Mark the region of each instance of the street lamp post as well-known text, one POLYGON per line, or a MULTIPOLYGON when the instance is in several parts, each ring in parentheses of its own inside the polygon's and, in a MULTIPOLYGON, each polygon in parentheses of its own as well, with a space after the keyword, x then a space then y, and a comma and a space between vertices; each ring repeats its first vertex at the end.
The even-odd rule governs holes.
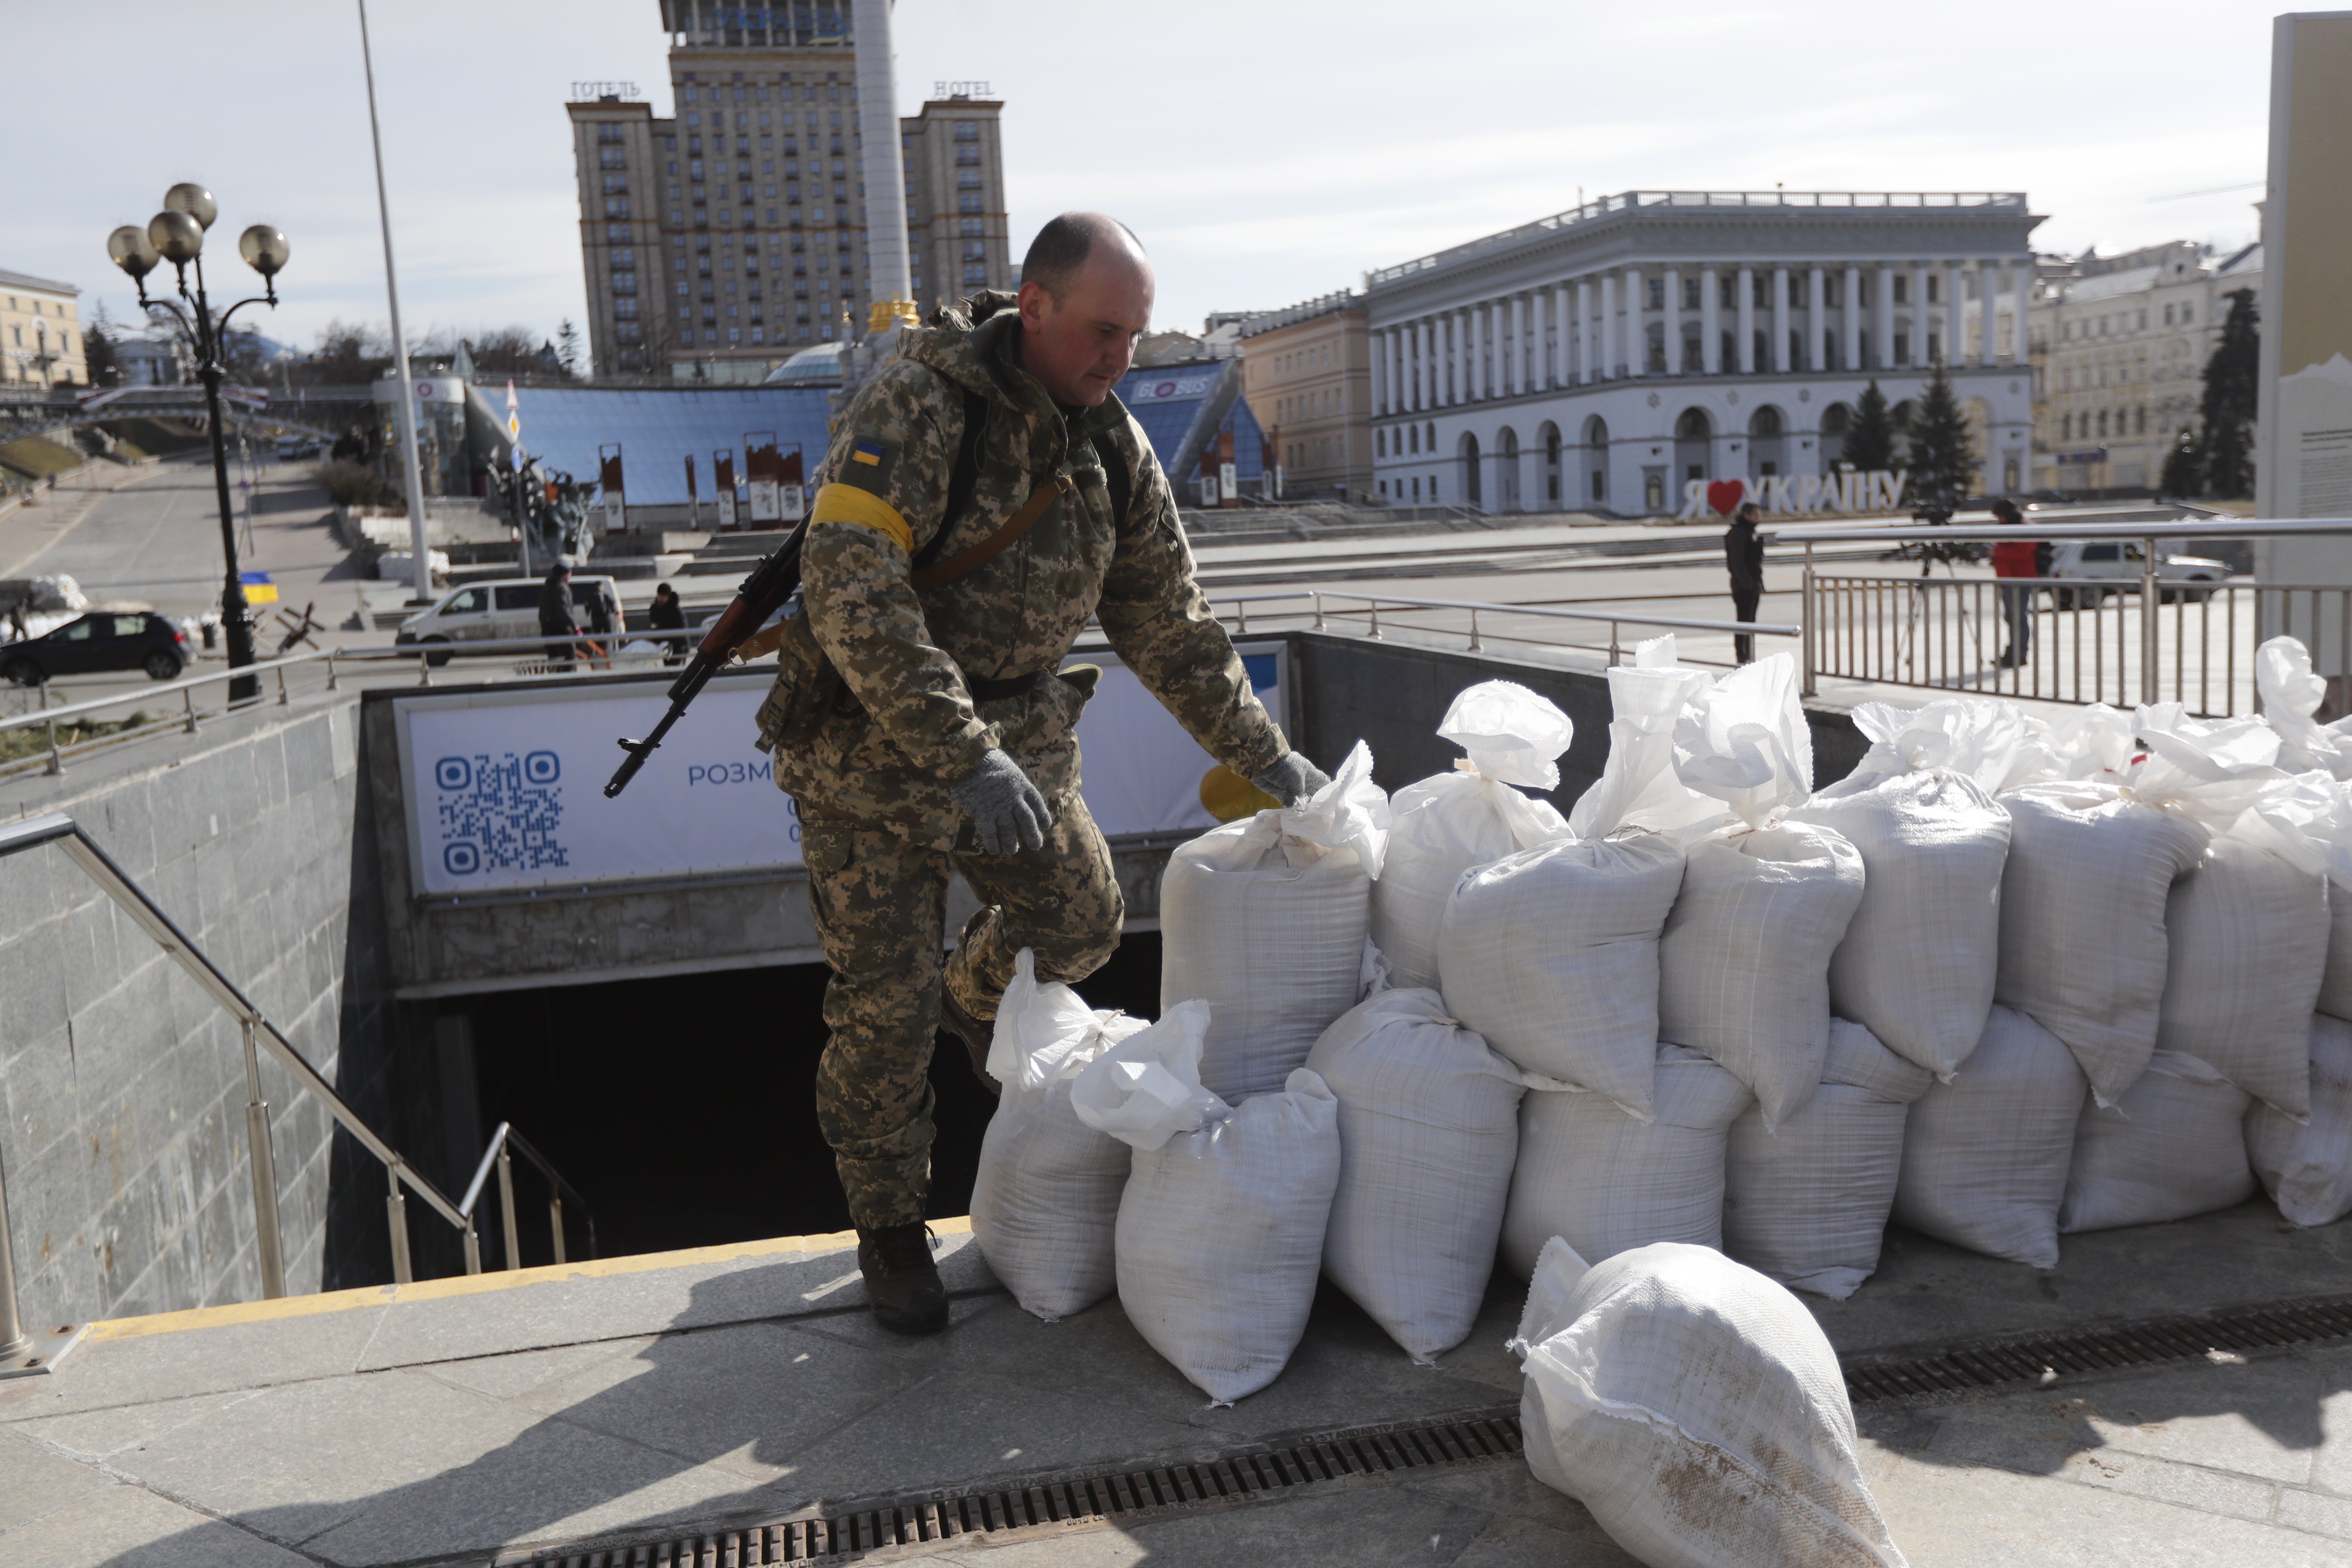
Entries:
MULTIPOLYGON (((110 258, 138 284, 142 308, 160 306, 178 318, 195 342, 199 376, 205 387, 226 572, 221 610, 230 668, 243 668, 255 663, 253 617, 242 584, 230 491, 220 390, 226 375, 221 342, 234 312, 252 303, 266 303, 275 309, 274 278, 289 258, 289 247, 283 232, 265 223, 249 226, 239 238, 240 256, 265 279, 265 296, 240 300, 214 319, 205 291, 201 259, 205 234, 216 217, 216 205, 207 189, 184 182, 167 191, 163 207, 144 228, 130 224, 115 229, 107 241, 110 258), (149 300, 143 279, 163 259, 175 266, 176 290, 188 310, 163 300, 149 300)), ((258 678, 246 674, 230 681, 230 701, 252 700, 259 696, 258 678)))

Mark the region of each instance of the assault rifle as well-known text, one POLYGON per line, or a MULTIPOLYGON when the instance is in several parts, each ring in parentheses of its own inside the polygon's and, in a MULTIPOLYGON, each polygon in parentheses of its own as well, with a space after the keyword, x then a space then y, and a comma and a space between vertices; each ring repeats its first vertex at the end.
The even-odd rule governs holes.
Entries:
POLYGON ((628 755, 604 789, 607 798, 618 796, 697 696, 740 647, 751 640, 801 584, 801 552, 807 524, 804 520, 772 553, 763 559, 742 582, 734 599, 712 623, 668 693, 669 709, 645 740, 620 739, 619 744, 628 755))

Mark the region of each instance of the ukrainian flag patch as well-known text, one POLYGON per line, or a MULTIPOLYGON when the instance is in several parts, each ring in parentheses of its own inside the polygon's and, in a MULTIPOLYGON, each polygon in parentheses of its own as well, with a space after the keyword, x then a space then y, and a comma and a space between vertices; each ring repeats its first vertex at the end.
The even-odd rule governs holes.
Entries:
POLYGON ((880 443, 861 440, 854 446, 850 459, 856 463, 878 467, 883 462, 884 449, 880 443))

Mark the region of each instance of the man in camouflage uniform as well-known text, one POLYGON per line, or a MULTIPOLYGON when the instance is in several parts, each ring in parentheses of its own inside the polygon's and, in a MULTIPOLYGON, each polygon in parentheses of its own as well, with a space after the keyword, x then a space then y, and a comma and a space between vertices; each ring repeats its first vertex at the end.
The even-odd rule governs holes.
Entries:
POLYGON ((933 1128, 927 1066, 942 1021, 963 1039, 978 1071, 1019 949, 1034 949, 1039 979, 1078 982, 1105 963, 1118 942, 1124 907, 1105 844, 1080 795, 1075 724, 1097 672, 1059 666, 1091 615, 1125 663, 1216 759, 1286 803, 1326 782, 1286 741, 1252 692, 1241 661, 1200 594, 1171 490, 1144 434, 1112 393, 1150 318, 1152 273, 1132 235, 1110 219, 1078 213, 1049 223, 1028 255, 1020 296, 979 295, 910 338, 844 412, 819 472, 803 552, 803 614, 761 721, 778 782, 798 803, 813 904, 830 966, 817 1108, 860 1234, 859 1259, 877 1317, 903 1332, 944 1327, 947 1304, 922 1223, 933 1128), (943 963, 944 900, 951 868, 961 872, 983 902, 943 963), (981 415, 968 503, 949 517, 951 483, 972 411, 981 415), (993 537, 1025 512, 1034 521, 1009 545, 993 537), (915 574, 931 562, 953 579, 918 587, 915 574))

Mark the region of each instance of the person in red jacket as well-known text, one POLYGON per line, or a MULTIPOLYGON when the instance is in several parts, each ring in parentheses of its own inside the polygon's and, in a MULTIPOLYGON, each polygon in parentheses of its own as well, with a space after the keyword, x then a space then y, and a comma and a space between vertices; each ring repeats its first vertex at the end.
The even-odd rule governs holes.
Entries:
MULTIPOLYGON (((1998 587, 2008 631, 2008 646, 1999 660, 2000 668, 2015 668, 2025 664, 2032 647, 2033 609, 2039 592, 2038 585, 2003 584, 1998 587)), ((2040 576, 2039 544, 2030 540, 2000 542, 1992 546, 1991 557, 1996 577, 2001 579, 2036 579, 2040 576)), ((2024 521, 2019 508, 2006 498, 1994 501, 1991 510, 1996 521, 2004 525, 2021 525, 2024 521)))

